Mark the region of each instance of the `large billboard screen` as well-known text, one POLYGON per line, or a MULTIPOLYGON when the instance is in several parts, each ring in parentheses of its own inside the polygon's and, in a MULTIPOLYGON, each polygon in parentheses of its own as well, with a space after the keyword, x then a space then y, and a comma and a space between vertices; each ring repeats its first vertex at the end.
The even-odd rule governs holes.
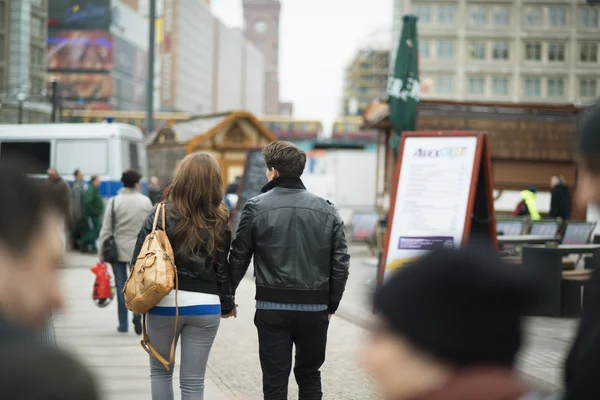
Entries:
POLYGON ((73 30, 51 30, 48 34, 48 44, 47 63, 49 71, 62 72, 106 72, 112 70, 113 64, 113 47, 109 31, 73 30))
POLYGON ((112 21, 116 16, 113 15, 114 11, 110 6, 111 0, 51 0, 49 3, 49 11, 48 24, 50 28, 71 29, 104 30, 109 30, 112 21))
POLYGON ((72 73, 67 74, 57 73, 51 74, 59 80, 59 92, 63 100, 84 101, 94 101, 109 102, 113 92, 112 77, 108 74, 96 74, 82 73, 78 74, 72 73))

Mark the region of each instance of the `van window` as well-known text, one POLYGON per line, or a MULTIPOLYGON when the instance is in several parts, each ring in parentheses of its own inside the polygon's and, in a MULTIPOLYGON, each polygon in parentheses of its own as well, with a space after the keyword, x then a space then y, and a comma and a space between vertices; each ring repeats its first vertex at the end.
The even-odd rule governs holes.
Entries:
POLYGON ((50 142, 20 142, 2 141, 0 144, 0 159, 8 157, 17 157, 31 160, 34 164, 34 169, 27 172, 33 174, 45 174, 50 166, 50 162, 51 146, 50 142))
POLYGON ((85 140, 58 140, 56 147, 56 164, 58 172, 62 175, 72 175, 75 169, 80 169, 87 175, 104 175, 108 174, 108 140, 96 139, 85 140))
POLYGON ((138 148, 138 144, 133 142, 129 142, 129 148, 130 168, 131 168, 141 172, 139 160, 138 148))

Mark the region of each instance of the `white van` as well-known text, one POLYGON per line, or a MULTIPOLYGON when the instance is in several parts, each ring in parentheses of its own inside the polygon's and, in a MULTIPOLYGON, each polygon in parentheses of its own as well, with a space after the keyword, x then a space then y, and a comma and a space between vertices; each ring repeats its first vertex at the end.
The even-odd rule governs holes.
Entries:
POLYGON ((101 178, 101 193, 104 198, 113 197, 122 186, 120 180, 122 172, 131 168, 139 170, 143 175, 143 191, 147 192, 147 160, 143 134, 138 128, 130 125, 114 123, 87 124, 42 124, 0 125, 0 158, 19 155, 28 157, 36 161, 40 166, 40 171, 30 171, 34 177, 45 177, 48 168, 54 168, 66 181, 71 182, 74 178, 73 174, 76 169, 82 170, 87 181, 95 174, 101 178))

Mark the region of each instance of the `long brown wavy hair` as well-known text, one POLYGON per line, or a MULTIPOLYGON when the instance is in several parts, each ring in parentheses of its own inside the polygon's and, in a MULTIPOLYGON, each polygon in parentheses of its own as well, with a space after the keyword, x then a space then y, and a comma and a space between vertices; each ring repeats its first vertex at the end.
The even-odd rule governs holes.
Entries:
POLYGON ((207 153, 197 152, 186 156, 179 164, 172 182, 165 191, 165 199, 169 206, 169 212, 177 217, 177 222, 170 230, 169 234, 178 245, 174 250, 178 256, 186 258, 191 254, 197 254, 204 245, 210 256, 216 257, 217 252, 224 250, 225 231, 228 227, 229 209, 223 202, 224 194, 222 175, 220 165, 214 157, 207 153))

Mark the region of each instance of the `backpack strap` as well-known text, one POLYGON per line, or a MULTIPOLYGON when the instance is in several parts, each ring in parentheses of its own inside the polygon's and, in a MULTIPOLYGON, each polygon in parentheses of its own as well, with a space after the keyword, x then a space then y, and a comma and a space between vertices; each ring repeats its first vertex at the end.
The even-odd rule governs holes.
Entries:
POLYGON ((178 304, 178 275, 176 270, 175 277, 175 294, 176 312, 174 326, 174 333, 169 356, 169 360, 166 360, 154 347, 151 343, 147 333, 146 312, 143 316, 143 322, 142 326, 143 330, 143 337, 141 341, 141 346, 150 356, 155 358, 162 364, 166 371, 170 371, 170 365, 174 363, 175 359, 175 346, 177 335, 177 331, 179 315, 178 304))

